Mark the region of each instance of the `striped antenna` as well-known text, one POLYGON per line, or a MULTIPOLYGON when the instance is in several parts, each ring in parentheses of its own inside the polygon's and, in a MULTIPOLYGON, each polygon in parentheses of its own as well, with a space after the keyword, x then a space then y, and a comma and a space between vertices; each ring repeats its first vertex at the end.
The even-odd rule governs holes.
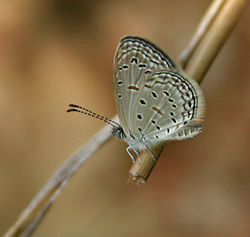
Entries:
POLYGON ((88 115, 92 117, 96 118, 105 122, 109 124, 114 128, 119 128, 120 126, 121 125, 112 120, 106 117, 100 115, 85 108, 74 104, 69 104, 69 107, 72 107, 66 111, 69 112, 78 112, 83 114, 88 115))

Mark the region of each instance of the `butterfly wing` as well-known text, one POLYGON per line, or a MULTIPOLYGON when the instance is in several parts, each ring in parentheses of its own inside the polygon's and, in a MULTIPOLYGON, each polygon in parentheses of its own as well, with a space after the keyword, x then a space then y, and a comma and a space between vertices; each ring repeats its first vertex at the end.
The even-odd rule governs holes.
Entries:
POLYGON ((174 133, 169 136, 168 137, 167 141, 176 140, 183 140, 195 137, 196 136, 202 131, 203 126, 201 125, 192 125, 194 126, 189 126, 179 129, 178 130, 178 131, 174 133))
POLYGON ((155 143, 170 140, 180 140, 190 138, 197 135, 201 132, 204 114, 204 98, 201 90, 196 81, 195 81, 183 72, 161 71, 153 74, 151 77, 147 79, 144 85, 143 85, 136 101, 132 116, 134 118, 134 122, 131 128, 132 134, 140 132, 141 136, 145 137, 145 142, 150 143, 155 143), (143 97, 145 104, 140 103, 143 97))
POLYGON ((178 66, 170 56, 149 41, 139 37, 133 36, 127 36, 122 38, 116 52, 114 63, 114 81, 115 97, 119 119, 122 127, 126 135, 131 134, 138 136, 138 130, 135 126, 134 116, 136 116, 136 103, 138 103, 140 96, 143 92, 144 85, 148 78, 152 77, 153 74, 161 70, 169 70, 175 72, 179 70, 178 66))

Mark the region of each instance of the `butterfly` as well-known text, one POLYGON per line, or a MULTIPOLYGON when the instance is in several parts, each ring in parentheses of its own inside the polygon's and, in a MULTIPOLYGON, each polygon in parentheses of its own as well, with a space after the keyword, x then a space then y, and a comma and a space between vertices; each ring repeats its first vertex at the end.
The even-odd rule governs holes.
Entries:
POLYGON ((113 77, 114 95, 120 124, 113 121, 108 118, 101 116, 83 107, 71 104, 68 112, 74 111, 81 112, 100 119, 110 124, 113 128, 113 134, 128 143, 127 151, 134 163, 135 160, 130 151, 132 149, 140 160, 138 151, 147 150, 151 153, 152 158, 156 160, 151 150, 155 146, 161 143, 173 140, 182 140, 194 137, 202 131, 203 125, 205 106, 204 97, 201 89, 196 81, 186 74, 170 55, 148 40, 137 36, 126 36, 121 39, 116 51, 114 61, 113 77))

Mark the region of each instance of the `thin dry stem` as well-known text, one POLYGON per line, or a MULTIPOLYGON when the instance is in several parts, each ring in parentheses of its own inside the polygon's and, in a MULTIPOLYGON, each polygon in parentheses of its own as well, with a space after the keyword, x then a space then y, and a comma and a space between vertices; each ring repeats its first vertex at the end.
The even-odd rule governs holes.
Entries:
POLYGON ((185 69, 187 73, 193 77, 196 81, 200 83, 204 77, 209 68, 212 63, 232 31, 236 25, 243 11, 246 7, 248 0, 227 0, 223 6, 220 10, 219 13, 214 20, 206 34, 201 41, 190 59, 187 64, 185 69))
MULTIPOLYGON (((187 60, 192 55, 187 67, 188 73, 200 82, 220 48, 234 27, 247 3, 247 0, 229 0, 222 6, 221 0, 217 0, 210 6, 218 10, 208 10, 206 14, 211 16, 205 16, 199 26, 198 33, 196 33, 193 39, 185 53, 185 49, 181 60, 183 61, 187 60), (210 52, 205 48, 209 46, 209 41, 214 45, 209 47, 210 52), (222 26, 215 26, 219 23, 223 22, 222 26), (206 56, 210 59, 205 60, 206 56)), ((6 232, 5 237, 24 236, 22 237, 30 236, 34 231, 51 206, 68 182, 72 176, 85 161, 106 142, 107 142, 112 135, 110 126, 108 125, 102 128, 91 140, 67 159, 59 168, 47 182, 21 214, 15 224, 6 232)), ((151 155, 146 152, 141 155, 142 161, 142 165, 138 165, 138 160, 131 168, 129 173, 131 182, 144 183, 155 164, 152 159, 151 155)), ((162 144, 154 149, 153 152, 157 158, 158 158, 164 146, 162 144)), ((113 120, 118 121, 117 115, 113 120)))
POLYGON ((200 22, 195 31, 195 32, 186 48, 183 50, 179 58, 180 64, 181 64, 184 69, 186 65, 193 53, 195 51, 199 44, 202 39, 208 30, 214 20, 223 6, 225 4, 226 0, 214 0, 216 1, 212 1, 206 12, 203 16, 200 22))
MULTIPOLYGON (((208 9, 206 13, 210 16, 204 16, 202 20, 206 21, 200 23, 198 27, 206 27, 206 29, 202 29, 198 28, 197 31, 203 33, 195 33, 194 38, 190 41, 195 43, 196 41, 197 45, 190 46, 188 52, 190 53, 185 53, 185 57, 182 58, 182 63, 183 61, 187 65, 185 69, 188 74, 199 83, 202 81, 211 64, 233 29, 240 17, 247 4, 247 0, 228 0, 224 3, 221 2, 221 0, 215 0, 210 6, 212 10, 208 9), (213 13, 213 17, 211 17, 211 12, 213 13), (216 8, 217 12, 213 12, 216 8), (218 1, 218 5, 216 2, 218 1)), ((143 166, 139 166, 139 162, 138 160, 134 163, 129 172, 129 182, 140 183, 145 183, 154 166, 151 155, 147 151, 143 151, 140 155, 143 159, 143 166)), ((158 159, 163 149, 164 144, 160 144, 159 146, 154 148, 154 157, 158 159)))
MULTIPOLYGON (((52 177, 51 177, 21 214, 16 222, 10 228, 5 234, 4 237, 20 236, 24 237, 26 236, 30 236, 44 216, 52 204, 56 199, 68 182, 72 176, 78 169, 81 165, 84 162, 102 145, 109 140, 112 136, 112 130, 110 125, 106 125, 93 137, 89 141, 89 142, 69 157, 54 173, 52 177)), ((118 118, 116 115, 113 119, 114 121, 118 122, 118 118)))
MULTIPOLYGON (((129 176, 128 183, 135 183, 138 185, 142 183, 145 183, 153 168, 157 161, 159 157, 159 155, 157 156, 155 156, 157 160, 155 162, 153 159, 149 151, 148 150, 144 150, 146 151, 140 153, 141 162, 137 159, 135 163, 132 166, 129 172, 129 176)), ((153 146, 152 153, 155 154, 159 154, 161 153, 163 149, 165 144, 163 143, 159 145, 154 147, 153 146)))

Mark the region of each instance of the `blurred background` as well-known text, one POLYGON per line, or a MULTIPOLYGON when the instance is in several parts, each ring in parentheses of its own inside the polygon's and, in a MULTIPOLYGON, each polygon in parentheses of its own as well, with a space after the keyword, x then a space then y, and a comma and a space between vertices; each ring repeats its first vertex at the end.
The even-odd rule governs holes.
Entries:
MULTIPOLYGON (((116 113, 113 96, 112 79, 113 57, 120 38, 126 34, 134 34, 145 37, 167 49, 173 56, 178 57, 190 39, 199 21, 209 4, 208 0, 171 1, 137 0, 120 1, 112 0, 103 1, 99 0, 86 1, 80 0, 13 0, 0 2, 0 155, 0 236, 8 229, 57 167, 72 153, 90 139, 104 124, 100 121, 77 114, 69 114, 65 112, 69 103, 82 105, 100 114, 111 117, 116 113)), ((186 141, 168 143, 146 184, 139 187, 126 184, 127 174, 132 162, 125 150, 127 144, 115 138, 110 141, 96 153, 81 167, 35 232, 33 236, 117 236, 128 236, 145 237, 156 236, 195 237, 214 236, 226 237, 248 236, 250 231, 250 175, 249 142, 249 4, 239 23, 224 46, 205 78, 202 85, 206 99, 206 118, 204 132, 196 138, 186 141)))

